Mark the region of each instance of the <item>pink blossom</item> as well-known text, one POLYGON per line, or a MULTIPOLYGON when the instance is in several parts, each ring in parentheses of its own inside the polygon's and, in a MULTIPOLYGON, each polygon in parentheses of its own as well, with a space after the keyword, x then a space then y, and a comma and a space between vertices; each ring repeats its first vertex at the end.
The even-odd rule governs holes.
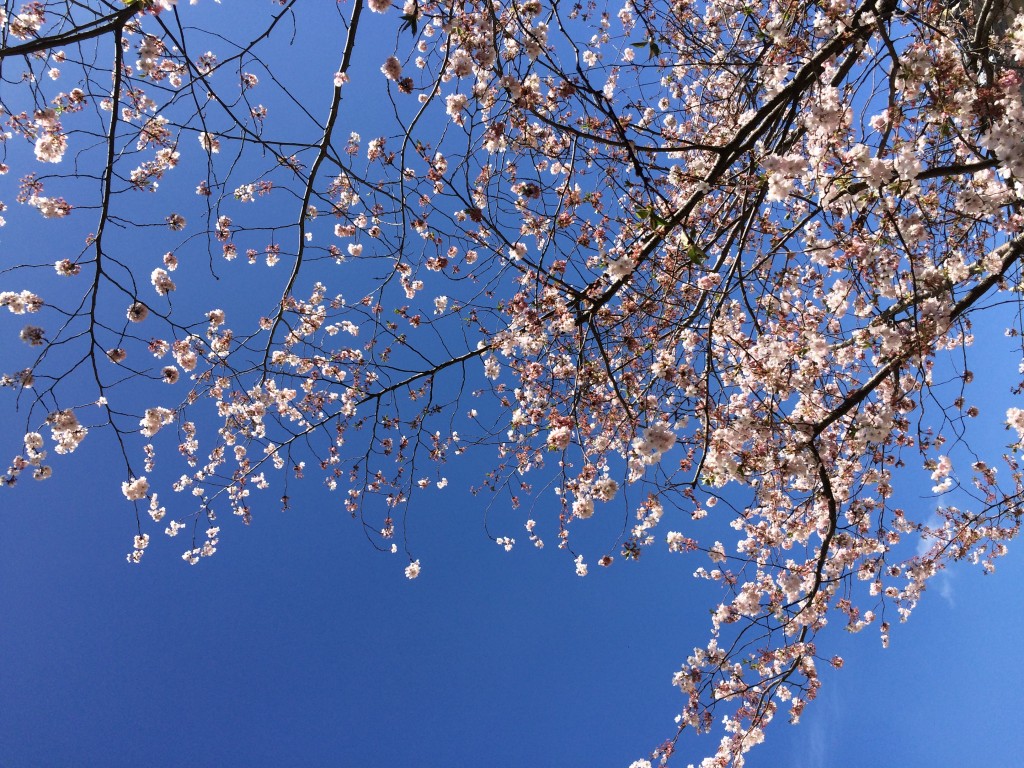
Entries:
POLYGON ((401 64, 397 58, 393 56, 389 56, 381 67, 381 71, 388 79, 396 82, 400 79, 402 70, 401 64))

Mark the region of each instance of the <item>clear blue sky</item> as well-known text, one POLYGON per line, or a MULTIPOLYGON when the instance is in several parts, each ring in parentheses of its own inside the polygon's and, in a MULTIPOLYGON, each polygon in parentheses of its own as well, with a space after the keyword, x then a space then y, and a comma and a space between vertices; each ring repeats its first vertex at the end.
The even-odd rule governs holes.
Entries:
MULTIPOLYGON (((59 481, 4 490, 0 567, 0 767, 238 765, 255 766, 626 766, 670 733, 679 695, 668 681, 679 662, 707 633, 707 604, 689 577, 694 563, 652 551, 637 564, 619 561, 580 580, 566 554, 553 549, 504 552, 485 538, 474 501, 458 494, 420 506, 410 520, 424 574, 407 582, 392 556, 373 552, 333 499, 306 482, 288 513, 264 510, 248 529, 225 519, 222 551, 196 568, 184 565, 168 542, 157 542, 140 568, 123 562, 129 514, 94 453, 90 461, 66 462, 59 481)), ((780 722, 750 757, 749 766, 811 768, 1014 765, 1024 747, 1016 711, 1021 683, 1021 561, 1014 551, 991 578, 961 567, 948 579, 949 599, 930 593, 909 624, 895 628, 891 649, 883 652, 870 631, 854 636, 833 633, 848 661, 844 671, 826 674, 823 692, 796 729, 780 722)))
MULTIPOLYGON (((443 494, 432 489, 419 498, 409 518, 409 535, 424 572, 415 582, 403 578, 401 556, 377 553, 316 477, 290 485, 291 510, 281 513, 270 495, 258 503, 251 527, 225 514, 218 554, 191 568, 179 559, 185 542, 156 539, 140 567, 124 563, 135 521, 119 490, 124 465, 111 461, 110 438, 95 434, 74 457, 56 460, 56 478, 43 484, 28 480, 0 494, 0 768, 61 768, 65 766, 443 766, 624 768, 673 733, 672 717, 683 702, 669 680, 692 648, 706 641, 709 611, 717 593, 689 576, 701 562, 651 547, 638 564, 617 560, 579 579, 567 554, 556 549, 548 517, 543 552, 528 547, 521 511, 492 510, 491 531, 520 540, 513 553, 502 551, 484 535, 482 502, 465 493, 451 467, 452 484, 443 494)), ((747 760, 751 768, 939 768, 1017 764, 1024 749, 1019 717, 1024 560, 1013 546, 993 577, 967 565, 939 578, 907 625, 896 626, 886 652, 871 629, 849 637, 838 627, 821 637, 848 661, 841 672, 824 671, 824 689, 796 729, 777 722, 747 760)), ((11 392, 1 392, 0 429, 5 462, 19 447, 24 420, 11 414, 11 392)), ((32 235, 13 226, 0 232, 0 250, 10 255, 32 235)), ((607 546, 615 532, 595 519, 592 541, 607 546)), ((10 344, 12 320, 4 316, 2 344, 10 344)), ((683 765, 702 756, 680 754, 674 764, 683 765)), ((658 535, 674 528, 669 511, 658 535)))

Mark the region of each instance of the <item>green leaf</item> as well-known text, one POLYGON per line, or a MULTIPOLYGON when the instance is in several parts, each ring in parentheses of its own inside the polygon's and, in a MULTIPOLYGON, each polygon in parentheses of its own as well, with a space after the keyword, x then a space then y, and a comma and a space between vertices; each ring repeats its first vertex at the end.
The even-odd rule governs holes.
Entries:
POLYGON ((400 31, 404 31, 407 28, 411 30, 411 34, 415 36, 418 30, 418 22, 419 12, 418 7, 411 13, 400 16, 403 22, 400 27, 400 31))

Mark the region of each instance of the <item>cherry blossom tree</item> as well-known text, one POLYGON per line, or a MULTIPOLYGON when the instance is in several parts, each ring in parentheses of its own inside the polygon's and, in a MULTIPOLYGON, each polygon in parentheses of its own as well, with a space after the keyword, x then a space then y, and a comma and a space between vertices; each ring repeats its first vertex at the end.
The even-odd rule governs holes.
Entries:
MULTIPOLYGON (((634 767, 711 753, 702 766, 739 766, 775 718, 796 720, 819 690, 818 665, 843 663, 815 641, 827 621, 888 636, 947 563, 967 558, 989 571, 1020 528, 1024 408, 998 414, 1006 440, 977 439, 985 398, 972 386, 974 328, 1005 330, 1006 353, 1020 359, 1020 263, 1024 252, 1024 15, 1013 1, 950 5, 930 0, 591 0, 585 4, 536 0, 379 0, 226 2, 51 0, 0 9, 5 243, 2 277, 5 406, 25 425, 3 483, 59 478, 62 461, 108 432, 122 456, 117 482, 137 516, 128 561, 185 539, 183 560, 196 565, 219 548, 221 516, 247 523, 288 501, 289 484, 308 474, 331 489, 373 546, 396 553, 410 579, 422 565, 402 525, 428 487, 435 494, 456 472, 492 503, 523 510, 521 546, 562 548, 579 576, 667 545, 697 577, 721 585, 706 645, 690 652, 672 680, 682 694, 675 726, 634 767), (571 534, 600 516, 623 519, 621 535, 602 552, 577 550, 571 534), (490 469, 476 478, 459 466, 471 452, 490 469), (910 488, 923 478, 936 498, 924 505, 910 488)), ((508 550, 517 540, 503 531, 492 539, 508 550)))

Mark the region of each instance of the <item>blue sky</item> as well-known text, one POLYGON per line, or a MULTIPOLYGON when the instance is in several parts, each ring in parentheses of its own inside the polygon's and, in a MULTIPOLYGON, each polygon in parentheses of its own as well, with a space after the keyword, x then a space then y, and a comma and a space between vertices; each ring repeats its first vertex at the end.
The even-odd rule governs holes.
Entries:
MULTIPOLYGON (((315 483, 301 484, 291 512, 263 511, 249 528, 225 520, 222 551, 196 567, 187 567, 164 541, 139 568, 124 563, 122 551, 130 516, 94 452, 90 461, 65 462, 60 481, 5 489, 0 581, 0 766, 365 765, 625 766, 670 734, 679 695, 668 681, 679 662, 706 635, 708 598, 689 576, 694 562, 651 550, 638 564, 619 561, 580 580, 567 554, 553 549, 503 551, 485 537, 475 501, 457 493, 417 507, 409 523, 425 568, 417 581, 405 580, 394 556, 375 552, 362 538, 357 527, 315 483)), ((895 627, 891 648, 883 652, 872 633, 831 635, 847 662, 842 672, 826 672, 824 690, 797 728, 779 722, 747 762, 752 766, 911 766, 1012 765, 1024 746, 1014 713, 1022 679, 1018 648, 1023 627, 1019 586, 1024 570, 1014 551, 991 577, 960 567, 948 579, 949 599, 930 593, 907 625, 895 627)))
MULTIPOLYGON (((123 561, 134 530, 134 515, 119 491, 124 471, 109 436, 95 433, 75 456, 57 460, 54 480, 3 489, 0 570, 0 767, 245 765, 250 766, 628 766, 673 733, 672 717, 683 702, 669 680, 693 646, 704 644, 717 591, 690 576, 703 561, 651 548, 637 564, 619 559, 611 566, 578 579, 569 554, 554 548, 555 499, 540 500, 537 516, 549 547, 539 552, 526 543, 525 514, 496 506, 489 515, 490 533, 516 537, 520 544, 507 554, 484 534, 482 504, 457 481, 483 469, 480 463, 448 468, 452 482, 444 494, 431 489, 418 498, 408 517, 408 536, 424 572, 415 582, 403 578, 404 555, 379 554, 315 476, 290 484, 291 510, 281 513, 272 494, 259 503, 250 527, 223 515, 220 552, 193 568, 181 562, 179 541, 155 540, 140 567, 123 561)), ((777 722, 747 766, 810 768, 1012 765, 1024 751, 1016 710, 1024 675, 1019 657, 1024 563, 1014 549, 991 577, 966 564, 939 578, 907 625, 896 626, 886 652, 871 629, 850 637, 837 626, 821 637, 821 651, 847 657, 842 672, 823 671, 824 689, 796 729, 777 722)), ((11 392, 1 392, 0 433, 6 455, 17 452, 25 416, 11 412, 11 392)), ((622 520, 595 520, 579 540, 611 548, 622 520)), ((0 248, 9 256, 35 235, 12 224, 0 233, 0 248)), ((982 368, 1015 367, 996 345, 981 345, 982 368)), ((980 383, 993 415, 1005 410, 1003 383, 980 383)), ((998 446, 1006 441, 995 418, 979 438, 998 446)), ((14 321, 4 316, 2 344, 9 345, 14 321)), ((168 180, 165 191, 192 186, 189 178, 168 180)), ((675 765, 698 760, 703 753, 680 754, 675 765)), ((314 47, 328 33, 319 29, 305 44, 314 47)), ((670 510, 659 531, 676 530, 670 510)), ((368 55, 361 65, 367 74, 376 71, 368 55)), ((224 302, 249 300, 238 290, 224 302)))

